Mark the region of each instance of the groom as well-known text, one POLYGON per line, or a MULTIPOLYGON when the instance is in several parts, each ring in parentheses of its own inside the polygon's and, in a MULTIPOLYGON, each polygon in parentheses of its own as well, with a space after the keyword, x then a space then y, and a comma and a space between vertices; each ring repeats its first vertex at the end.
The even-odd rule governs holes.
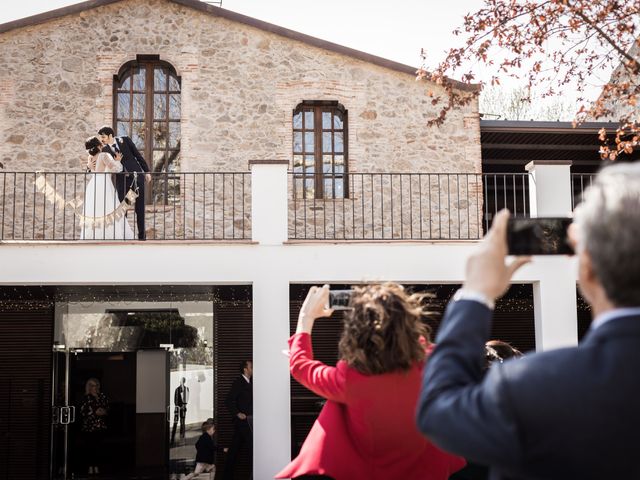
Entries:
POLYGON ((138 240, 146 240, 145 225, 145 182, 151 182, 151 176, 149 173, 149 167, 131 139, 127 136, 114 137, 114 130, 108 126, 104 126, 98 130, 98 136, 104 145, 102 151, 109 153, 116 159, 116 154, 122 154, 122 160, 123 172, 138 172, 137 181, 134 186, 134 175, 116 174, 116 189, 120 202, 123 201, 129 189, 133 188, 137 185, 139 195, 136 200, 135 205, 135 213, 137 221, 138 233, 138 240))

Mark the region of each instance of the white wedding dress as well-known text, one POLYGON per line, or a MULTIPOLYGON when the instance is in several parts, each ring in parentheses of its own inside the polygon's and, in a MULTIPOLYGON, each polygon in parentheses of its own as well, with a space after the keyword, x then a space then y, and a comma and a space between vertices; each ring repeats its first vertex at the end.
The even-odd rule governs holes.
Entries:
POLYGON ((85 240, 121 240, 134 239, 134 233, 124 215, 109 222, 91 222, 92 218, 101 219, 115 210, 121 204, 112 180, 112 173, 122 172, 123 168, 121 162, 116 161, 109 153, 102 152, 94 156, 96 167, 94 171, 88 174, 90 179, 86 185, 82 214, 85 218, 82 228, 80 239, 85 240))

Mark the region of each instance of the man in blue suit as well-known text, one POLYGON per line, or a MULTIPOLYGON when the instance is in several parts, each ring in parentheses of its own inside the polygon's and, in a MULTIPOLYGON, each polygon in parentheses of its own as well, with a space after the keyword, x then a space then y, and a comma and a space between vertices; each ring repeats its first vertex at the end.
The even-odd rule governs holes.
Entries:
POLYGON ((640 164, 622 164, 604 168, 576 210, 569 235, 577 253, 579 287, 592 308, 594 319, 589 331, 579 346, 528 355, 520 359, 493 366, 484 378, 482 370, 484 345, 489 336, 494 301, 507 291, 512 274, 529 259, 517 258, 507 265, 506 229, 509 212, 503 211, 498 214, 491 229, 475 253, 468 259, 465 284, 448 306, 437 340, 437 345, 427 364, 417 415, 419 429, 443 449, 491 467, 491 478, 540 479, 640 479, 640 269, 640 164))

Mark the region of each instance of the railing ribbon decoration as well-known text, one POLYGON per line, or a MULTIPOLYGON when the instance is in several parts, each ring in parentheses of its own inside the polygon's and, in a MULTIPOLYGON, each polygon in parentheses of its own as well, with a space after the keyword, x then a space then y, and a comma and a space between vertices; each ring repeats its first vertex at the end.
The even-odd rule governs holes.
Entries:
MULTIPOLYGON (((136 189, 129 189, 123 200, 109 213, 103 216, 87 216, 82 213, 82 206, 84 202, 81 198, 76 198, 67 200, 57 192, 55 188, 49 184, 44 175, 40 174, 35 178, 35 186, 45 197, 48 202, 57 206, 62 209, 66 207, 72 209, 75 214, 79 219, 81 224, 88 228, 103 228, 114 223, 125 215, 128 210, 134 207, 136 199, 139 195, 136 189)), ((134 178, 133 185, 137 185, 134 178)))

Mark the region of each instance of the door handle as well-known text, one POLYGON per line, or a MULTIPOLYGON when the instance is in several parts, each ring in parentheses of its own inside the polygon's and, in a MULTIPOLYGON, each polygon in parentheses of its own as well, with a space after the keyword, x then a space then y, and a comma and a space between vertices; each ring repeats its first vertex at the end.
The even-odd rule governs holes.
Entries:
POLYGON ((66 408, 69 408, 70 410, 70 418, 69 423, 75 423, 76 416, 75 411, 76 413, 76 409, 75 406, 70 406, 66 408))
POLYGON ((60 407, 56 406, 52 406, 52 425, 56 425, 60 424, 60 407))
POLYGON ((59 423, 62 425, 68 425, 70 422, 70 407, 68 406, 62 406, 64 407, 60 407, 60 418, 59 423))

